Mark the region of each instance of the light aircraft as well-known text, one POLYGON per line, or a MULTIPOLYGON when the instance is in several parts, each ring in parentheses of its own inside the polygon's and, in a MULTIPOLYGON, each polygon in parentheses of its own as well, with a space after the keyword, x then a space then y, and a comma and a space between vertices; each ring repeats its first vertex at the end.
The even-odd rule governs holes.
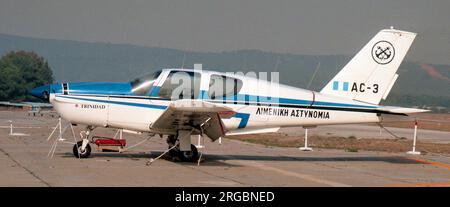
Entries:
POLYGON ((89 157, 91 150, 89 143, 93 143, 90 132, 97 127, 105 127, 123 129, 155 135, 166 135, 171 154, 185 161, 192 161, 198 158, 197 148, 191 143, 191 135, 205 135, 214 141, 226 135, 276 132, 281 127, 303 126, 310 127, 322 125, 364 123, 381 123, 383 114, 406 115, 410 113, 424 112, 427 110, 379 105, 381 99, 386 99, 398 76, 396 72, 415 38, 415 33, 390 28, 379 31, 320 92, 302 89, 242 75, 203 70, 185 69, 164 69, 135 79, 130 82, 118 83, 65 83, 42 86, 31 90, 34 96, 49 100, 61 117, 73 124, 87 125, 87 135, 74 146, 74 156, 84 158, 89 157))

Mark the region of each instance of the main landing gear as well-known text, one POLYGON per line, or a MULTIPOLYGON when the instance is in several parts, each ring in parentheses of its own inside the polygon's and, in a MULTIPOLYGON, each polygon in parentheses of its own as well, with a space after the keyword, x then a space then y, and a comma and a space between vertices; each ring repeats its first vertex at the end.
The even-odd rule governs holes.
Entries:
POLYGON ((191 144, 190 143, 190 133, 187 135, 182 133, 180 134, 179 132, 178 137, 174 135, 169 135, 167 139, 167 142, 169 146, 168 148, 171 149, 168 154, 172 157, 179 158, 181 161, 186 162, 195 162, 199 159, 199 154, 197 149, 195 145, 191 144), (173 146, 178 145, 175 147, 173 146), (189 148, 190 145, 190 150, 189 148))

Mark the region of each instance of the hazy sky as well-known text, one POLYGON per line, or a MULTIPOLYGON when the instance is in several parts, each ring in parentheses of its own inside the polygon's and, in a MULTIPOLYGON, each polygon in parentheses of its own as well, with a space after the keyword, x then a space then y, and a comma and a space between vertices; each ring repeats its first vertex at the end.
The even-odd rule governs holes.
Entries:
POLYGON ((353 55, 381 29, 391 26, 401 29, 419 33, 408 56, 408 60, 444 64, 450 64, 450 0, 312 0, 308 1, 296 0, 0 0, 0 33, 15 34, 23 36, 77 40, 95 42, 128 43, 145 46, 157 46, 195 51, 225 51, 243 49, 258 49, 266 51, 285 52, 300 54, 338 54, 353 55))

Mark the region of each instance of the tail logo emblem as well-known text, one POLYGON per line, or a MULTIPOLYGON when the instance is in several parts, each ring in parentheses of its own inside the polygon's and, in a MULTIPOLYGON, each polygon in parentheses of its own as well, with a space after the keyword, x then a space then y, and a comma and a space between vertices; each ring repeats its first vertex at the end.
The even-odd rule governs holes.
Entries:
POLYGON ((372 51, 372 58, 373 58, 375 62, 382 65, 390 63, 393 59, 395 55, 395 50, 393 46, 390 42, 384 41, 379 41, 373 46, 372 51))

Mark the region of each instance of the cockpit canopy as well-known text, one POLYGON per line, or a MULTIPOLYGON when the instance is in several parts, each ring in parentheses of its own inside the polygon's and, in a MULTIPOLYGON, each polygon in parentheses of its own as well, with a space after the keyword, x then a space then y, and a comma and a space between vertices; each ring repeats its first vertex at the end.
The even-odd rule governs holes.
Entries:
POLYGON ((161 79, 162 83, 157 85, 161 86, 157 90, 153 91, 152 87, 156 86, 158 77, 162 74, 162 70, 147 74, 134 79, 131 82, 131 92, 136 95, 141 96, 148 96, 152 93, 152 95, 165 99, 177 100, 178 99, 197 99, 201 93, 200 92, 200 84, 202 75, 209 76, 209 80, 205 79, 209 84, 208 92, 207 94, 210 99, 225 99, 237 96, 239 93, 243 85, 243 81, 237 77, 233 77, 222 74, 212 73, 207 71, 203 74, 195 71, 187 70, 170 69, 164 79, 161 79))
POLYGON ((149 91, 152 87, 154 85, 155 81, 161 73, 161 71, 160 70, 155 72, 138 77, 131 81, 132 92, 136 94, 137 95, 143 96, 148 95, 149 91))

